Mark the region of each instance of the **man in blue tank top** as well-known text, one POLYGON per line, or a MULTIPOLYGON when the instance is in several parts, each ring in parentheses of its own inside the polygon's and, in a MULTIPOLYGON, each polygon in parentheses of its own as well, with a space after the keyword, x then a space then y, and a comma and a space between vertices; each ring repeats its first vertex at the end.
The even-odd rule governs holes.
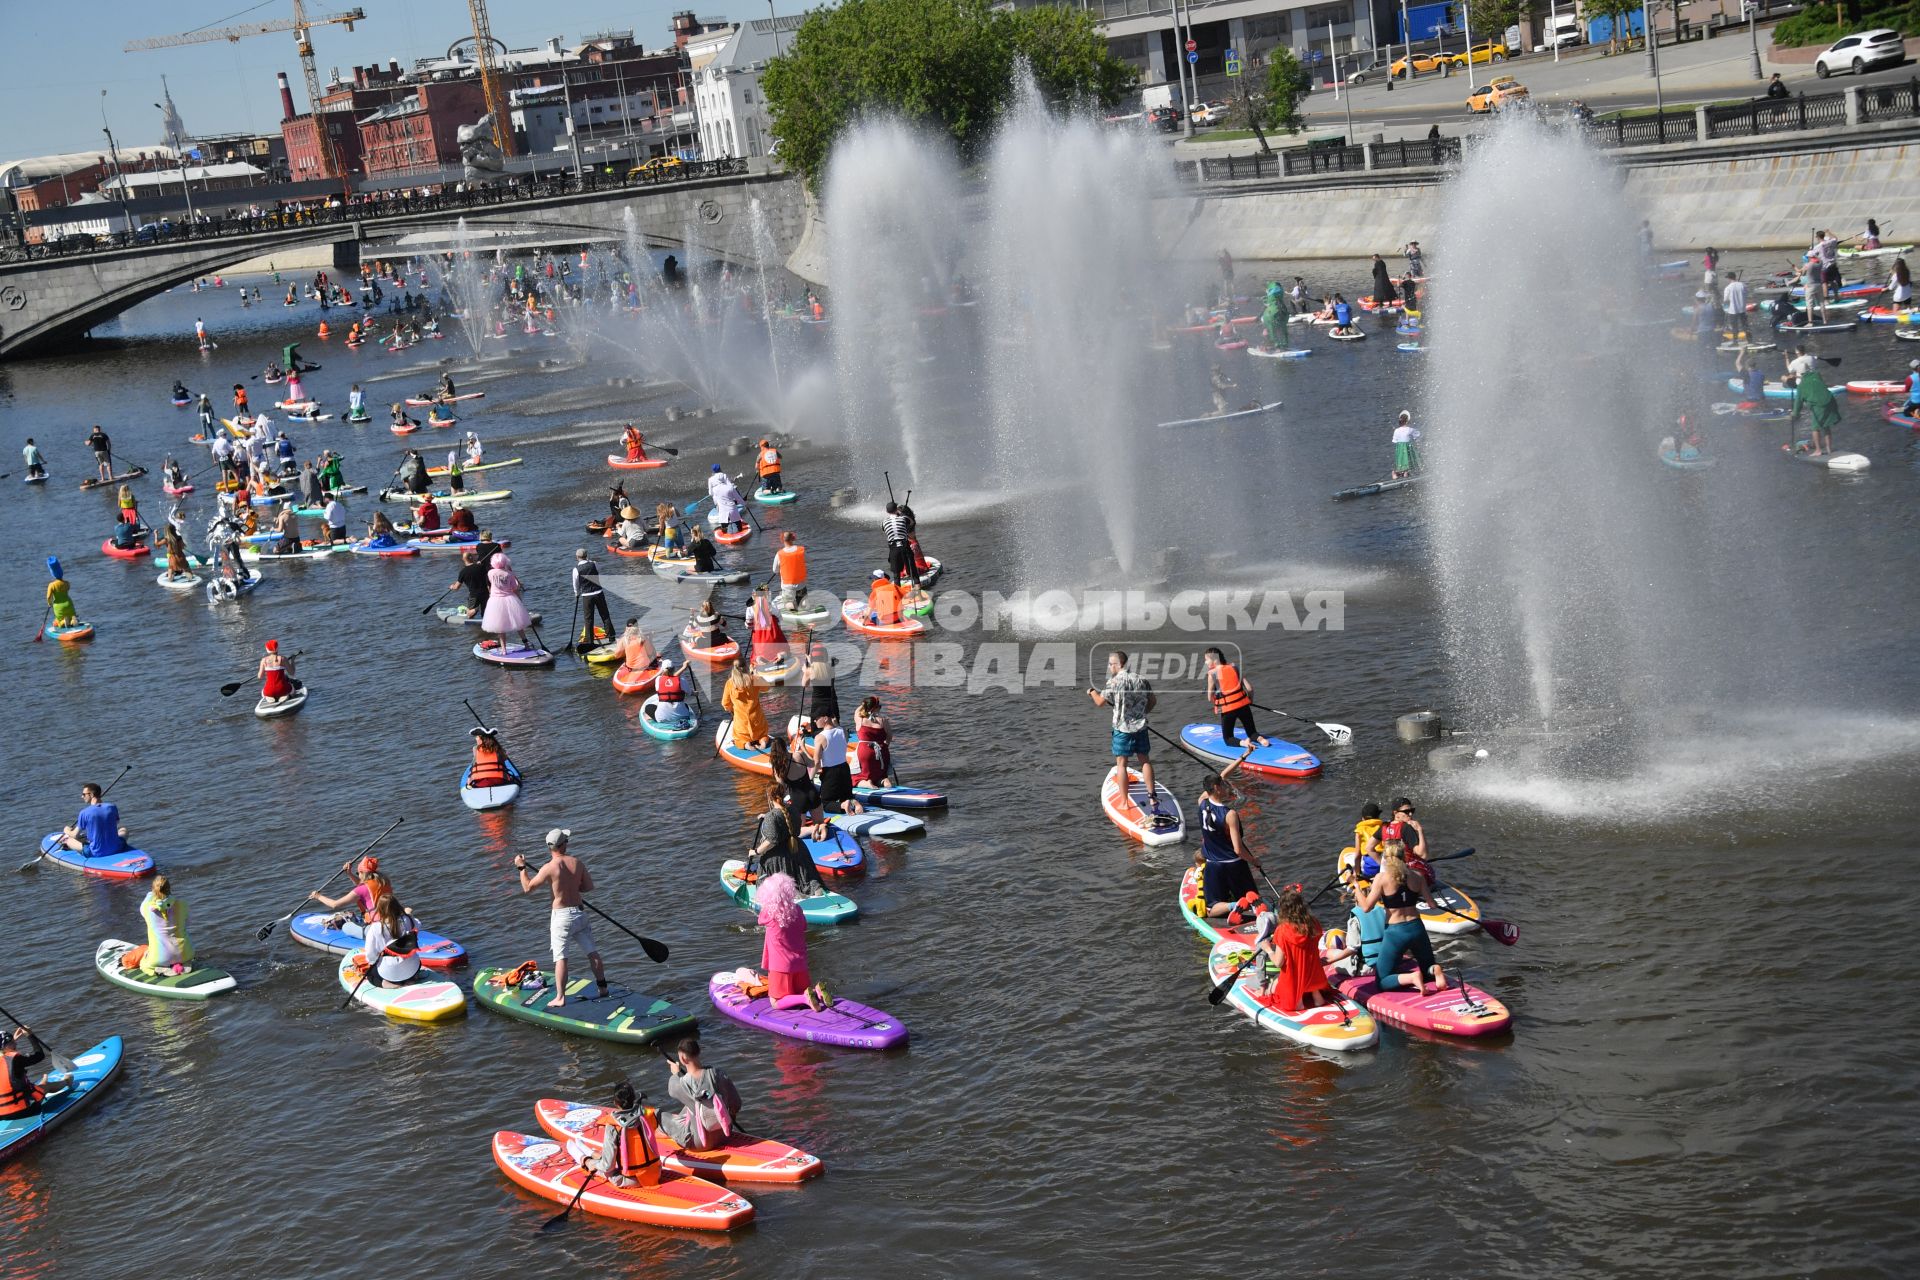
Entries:
POLYGON ((1203 780, 1203 790, 1196 803, 1200 825, 1203 893, 1207 917, 1227 917, 1230 925, 1238 925, 1244 918, 1250 920, 1257 909, 1258 891, 1252 874, 1256 869, 1265 875, 1263 866, 1247 847, 1240 815, 1232 808, 1230 787, 1219 774, 1210 774, 1203 780))

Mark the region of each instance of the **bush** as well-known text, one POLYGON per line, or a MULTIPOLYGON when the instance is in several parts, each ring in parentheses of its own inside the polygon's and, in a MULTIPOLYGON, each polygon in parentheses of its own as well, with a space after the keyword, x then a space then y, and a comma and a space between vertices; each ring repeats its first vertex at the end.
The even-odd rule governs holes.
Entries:
POLYGON ((1775 47, 1825 46, 1852 32, 1876 28, 1893 28, 1905 35, 1920 31, 1920 0, 1905 5, 1876 8, 1865 12, 1859 22, 1849 21, 1834 4, 1810 4, 1802 12, 1779 22, 1771 34, 1775 47))

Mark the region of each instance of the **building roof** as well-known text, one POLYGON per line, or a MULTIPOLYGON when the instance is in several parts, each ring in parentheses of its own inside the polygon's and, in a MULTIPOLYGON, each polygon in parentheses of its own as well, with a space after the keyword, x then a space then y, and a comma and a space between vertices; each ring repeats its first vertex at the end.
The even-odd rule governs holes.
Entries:
MULTIPOLYGON (((0 162, 0 186, 9 187, 25 186, 77 172, 99 164, 111 164, 111 156, 106 150, 58 154, 0 162)), ((120 158, 123 165, 134 165, 148 159, 175 159, 175 151, 166 144, 120 150, 120 158)))
POLYGON ((768 19, 753 19, 743 23, 707 66, 716 69, 746 69, 752 64, 765 62, 791 46, 791 37, 805 21, 806 14, 780 16, 768 19))
POLYGON ((418 95, 412 94, 380 107, 368 115, 357 118, 356 123, 361 126, 420 113, 422 109, 418 95))
MULTIPOLYGON (((122 186, 130 192, 136 192, 143 188, 160 188, 170 183, 178 183, 181 179, 181 171, 178 167, 144 172, 127 173, 116 179, 110 179, 101 185, 102 190, 119 190, 122 186)), ((239 178, 265 178, 264 172, 252 165, 236 162, 186 166, 185 173, 189 181, 225 180, 239 178)))

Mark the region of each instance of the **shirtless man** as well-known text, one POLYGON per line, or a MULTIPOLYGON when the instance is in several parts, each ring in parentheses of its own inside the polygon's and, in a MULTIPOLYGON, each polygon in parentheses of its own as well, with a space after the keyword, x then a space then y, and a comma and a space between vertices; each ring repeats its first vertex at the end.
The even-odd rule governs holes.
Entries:
POLYGON ((602 998, 608 994, 609 984, 586 918, 582 895, 595 887, 585 864, 567 852, 570 831, 557 828, 547 832, 546 843, 551 859, 536 872, 530 873, 525 855, 516 855, 514 861, 523 894, 545 885, 551 888, 550 945, 554 964, 556 994, 547 1007, 560 1008, 566 1004, 568 944, 575 941, 586 953, 602 998))

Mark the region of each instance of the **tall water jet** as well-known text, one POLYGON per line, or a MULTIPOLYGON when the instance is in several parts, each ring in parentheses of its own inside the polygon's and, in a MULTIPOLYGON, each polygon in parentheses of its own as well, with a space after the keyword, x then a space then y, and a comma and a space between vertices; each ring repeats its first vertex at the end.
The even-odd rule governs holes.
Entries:
POLYGON ((463 215, 456 223, 452 264, 444 276, 443 284, 459 317, 459 325, 472 357, 479 358, 492 317, 492 293, 486 282, 484 270, 473 254, 473 236, 463 215))

